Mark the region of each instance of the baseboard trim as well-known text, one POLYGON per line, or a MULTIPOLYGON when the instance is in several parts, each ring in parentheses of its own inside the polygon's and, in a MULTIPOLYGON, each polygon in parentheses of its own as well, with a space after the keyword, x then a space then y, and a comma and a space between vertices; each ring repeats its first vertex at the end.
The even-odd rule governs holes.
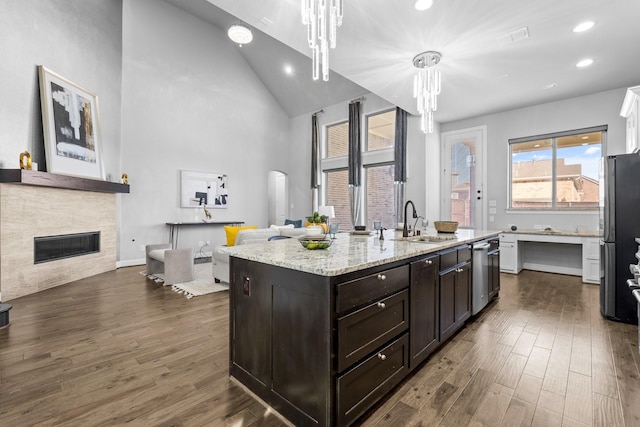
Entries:
POLYGON ((116 268, 120 268, 133 266, 144 265, 146 264, 146 260, 143 258, 144 259, 117 261, 116 264, 116 268))

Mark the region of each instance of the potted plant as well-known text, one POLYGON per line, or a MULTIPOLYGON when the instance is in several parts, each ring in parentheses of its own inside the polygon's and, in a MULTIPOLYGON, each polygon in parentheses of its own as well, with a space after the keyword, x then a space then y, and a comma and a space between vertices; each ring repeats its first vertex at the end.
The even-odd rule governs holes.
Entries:
POLYGON ((310 216, 306 217, 306 220, 305 227, 314 226, 320 226, 325 234, 326 233, 328 232, 328 227, 326 222, 328 218, 326 215, 320 215, 317 211, 315 212, 314 212, 312 216, 310 216))

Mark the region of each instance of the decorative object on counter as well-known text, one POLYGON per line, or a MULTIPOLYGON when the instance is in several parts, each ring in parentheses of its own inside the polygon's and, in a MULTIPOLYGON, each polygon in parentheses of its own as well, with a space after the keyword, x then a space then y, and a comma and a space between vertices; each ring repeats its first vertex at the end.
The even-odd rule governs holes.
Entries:
POLYGON ((326 215, 322 215, 317 211, 315 212, 314 212, 312 216, 306 217, 306 220, 305 227, 314 226, 320 226, 325 233, 327 232, 328 228, 326 222, 328 218, 326 215))
POLYGON ((321 249, 326 249, 330 247, 332 243, 332 239, 326 239, 323 235, 315 237, 316 236, 303 236, 299 238, 301 245, 305 248, 310 250, 321 249))
POLYGON ((377 234, 379 231, 380 235, 379 238, 383 239, 382 234, 382 225, 381 221, 374 221, 373 226, 374 224, 374 230, 376 230, 377 234))
POLYGON ((513 225, 510 227, 512 231, 516 231, 517 230, 517 226, 515 225, 513 225))
POLYGON ((129 184, 128 177, 127 173, 123 173, 121 176, 121 183, 125 184, 129 184))
POLYGON ((331 239, 336 239, 336 233, 338 233, 339 229, 339 224, 337 223, 331 223, 329 227, 329 232, 331 236, 331 239))
POLYGON ((324 206, 320 206, 318 207, 318 211, 321 217, 326 217, 327 230, 329 228, 331 219, 335 218, 335 210, 334 206, 328 205, 324 206))
POLYGON ((454 221, 435 221, 434 226, 437 232, 442 233, 455 233, 457 230, 458 226, 458 222, 454 221))
POLYGON ((47 170, 52 173, 72 175, 105 180, 105 175, 103 167, 102 144, 97 95, 44 67, 39 65, 39 72, 41 103, 47 170))
POLYGON ((30 153, 27 151, 23 151, 25 152, 20 153, 19 159, 20 169, 32 170, 32 161, 30 153))

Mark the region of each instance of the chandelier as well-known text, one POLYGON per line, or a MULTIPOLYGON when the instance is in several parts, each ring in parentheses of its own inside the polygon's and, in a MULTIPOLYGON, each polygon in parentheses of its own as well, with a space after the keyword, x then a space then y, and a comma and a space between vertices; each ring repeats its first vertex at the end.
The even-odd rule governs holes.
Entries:
POLYGON ((432 68, 439 63, 441 58, 441 53, 434 51, 428 51, 419 54, 413 58, 413 65, 418 69, 414 78, 413 96, 417 99, 417 106, 418 112, 422 115, 421 122, 421 128, 424 133, 433 133, 433 112, 437 110, 437 97, 440 93, 441 87, 441 79, 439 70, 432 68))
POLYGON ((329 48, 336 48, 336 41, 337 27, 342 26, 343 12, 343 0, 301 0, 301 5, 302 23, 307 26, 307 37, 309 46, 312 50, 312 74, 313 80, 319 80, 320 68, 322 68, 322 77, 324 81, 329 81, 329 48))

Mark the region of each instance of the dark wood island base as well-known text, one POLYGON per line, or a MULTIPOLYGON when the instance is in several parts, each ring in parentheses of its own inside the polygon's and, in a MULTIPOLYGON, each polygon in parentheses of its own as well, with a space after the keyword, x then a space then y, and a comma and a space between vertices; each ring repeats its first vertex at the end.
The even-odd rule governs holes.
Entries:
POLYGON ((462 326, 471 314, 471 251, 469 241, 457 246, 334 276, 325 276, 231 256, 230 263, 230 375, 296 426, 349 426, 387 394, 462 326))

